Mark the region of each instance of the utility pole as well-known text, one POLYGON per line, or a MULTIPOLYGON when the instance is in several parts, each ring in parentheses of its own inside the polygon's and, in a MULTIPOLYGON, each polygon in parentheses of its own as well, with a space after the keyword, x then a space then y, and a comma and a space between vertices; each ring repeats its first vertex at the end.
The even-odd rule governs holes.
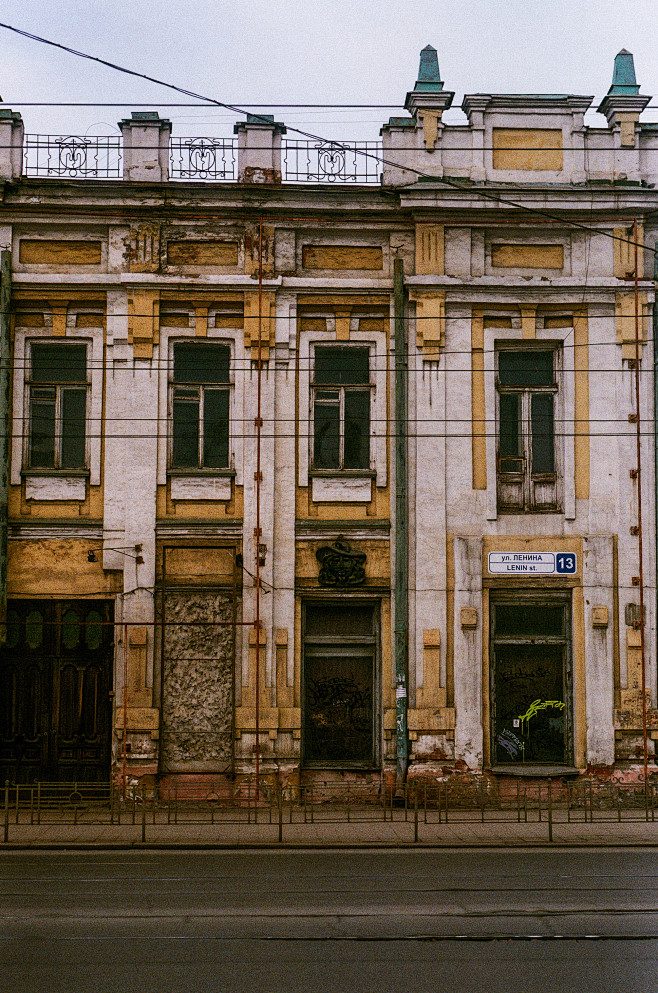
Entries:
POLYGON ((408 690, 408 520, 407 493, 407 394, 408 354, 404 310, 404 282, 403 259, 396 259, 394 263, 394 321, 395 355, 395 443, 396 486, 394 635, 395 643, 396 706, 396 794, 402 791, 406 778, 408 763, 408 733, 407 724, 408 690))
POLYGON ((8 249, 0 252, 0 645, 6 642, 7 595, 9 466, 10 398, 10 353, 11 253, 8 249))

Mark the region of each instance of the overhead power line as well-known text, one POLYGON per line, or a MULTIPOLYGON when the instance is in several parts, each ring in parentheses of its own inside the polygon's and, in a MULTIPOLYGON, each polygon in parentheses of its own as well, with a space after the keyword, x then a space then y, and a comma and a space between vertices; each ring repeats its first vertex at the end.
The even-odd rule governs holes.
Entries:
MULTIPOLYGON (((105 66, 119 72, 154 83, 206 104, 223 108, 245 116, 247 112, 244 107, 218 100, 166 81, 73 48, 0 21, 0 28, 6 29, 30 40, 56 48, 76 56, 105 66)), ((466 187, 472 195, 523 211, 534 216, 540 216, 617 241, 654 252, 658 250, 655 246, 617 235, 604 229, 594 228, 543 209, 530 207, 505 197, 494 194, 474 185, 466 187)), ((405 170, 421 178, 431 180, 440 184, 463 192, 465 188, 463 183, 453 181, 444 177, 439 179, 411 166, 405 166, 405 170)), ((399 163, 387 160, 380 154, 374 151, 355 148, 349 145, 333 141, 333 145, 338 148, 343 147, 360 155, 393 167, 399 167, 399 163)), ((328 139, 293 126, 287 126, 287 130, 310 140, 326 143, 328 139)), ((263 123, 271 123, 266 117, 256 114, 251 117, 261 118, 263 123)))

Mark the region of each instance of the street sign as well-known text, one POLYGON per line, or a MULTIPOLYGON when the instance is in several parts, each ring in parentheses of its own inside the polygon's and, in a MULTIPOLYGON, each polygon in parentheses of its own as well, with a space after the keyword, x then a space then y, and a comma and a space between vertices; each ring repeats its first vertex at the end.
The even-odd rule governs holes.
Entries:
POLYGON ((491 552, 488 556, 488 570, 491 574, 502 575, 575 575, 577 566, 577 556, 572 552, 491 552))

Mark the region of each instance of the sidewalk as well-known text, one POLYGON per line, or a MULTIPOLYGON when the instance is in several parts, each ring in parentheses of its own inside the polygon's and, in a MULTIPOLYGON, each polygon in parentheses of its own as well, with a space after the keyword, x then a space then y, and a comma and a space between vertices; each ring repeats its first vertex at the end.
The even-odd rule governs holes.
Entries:
MULTIPOLYGON (((0 851, 37 848, 229 848, 296 847, 311 848, 446 847, 550 847, 548 822, 519 823, 515 821, 482 823, 476 819, 444 824, 419 822, 416 842, 414 820, 409 820, 353 822, 282 823, 282 842, 279 842, 279 824, 160 824, 144 823, 113 825, 106 823, 19 825, 9 823, 8 842, 0 845, 0 851)), ((658 821, 599 821, 592 823, 567 823, 559 819, 552 824, 552 844, 562 846, 658 846, 658 821)))

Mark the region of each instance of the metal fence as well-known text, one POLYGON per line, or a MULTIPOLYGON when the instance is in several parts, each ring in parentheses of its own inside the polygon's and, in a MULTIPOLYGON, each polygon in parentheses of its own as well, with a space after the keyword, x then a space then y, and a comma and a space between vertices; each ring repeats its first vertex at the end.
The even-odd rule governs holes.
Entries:
POLYGON ((228 138, 193 137, 191 138, 172 138, 170 142, 170 178, 206 181, 232 181, 236 179, 236 140, 228 138))
POLYGON ((77 136, 26 134, 24 140, 24 160, 23 171, 25 175, 35 177, 48 177, 114 179, 122 177, 122 140, 120 136, 77 136))
POLYGON ((49 783, 4 784, 4 842, 9 841, 15 828, 60 826, 78 828, 85 826, 141 826, 141 840, 145 842, 156 827, 160 836, 171 825, 239 826, 278 825, 278 841, 282 841, 289 825, 404 823, 412 824, 414 841, 419 841, 419 825, 468 824, 544 824, 551 842, 554 824, 656 822, 656 783, 579 779, 575 781, 519 780, 512 786, 481 777, 455 777, 442 782, 411 779, 404 790, 396 792, 393 785, 384 781, 362 785, 315 782, 287 785, 264 779, 257 790, 254 780, 244 780, 236 784, 172 785, 138 783, 123 790, 114 784, 49 783))
POLYGON ((381 158, 382 146, 380 142, 333 142, 291 141, 285 140, 283 144, 283 177, 285 181, 297 182, 379 184, 382 167, 381 158))

